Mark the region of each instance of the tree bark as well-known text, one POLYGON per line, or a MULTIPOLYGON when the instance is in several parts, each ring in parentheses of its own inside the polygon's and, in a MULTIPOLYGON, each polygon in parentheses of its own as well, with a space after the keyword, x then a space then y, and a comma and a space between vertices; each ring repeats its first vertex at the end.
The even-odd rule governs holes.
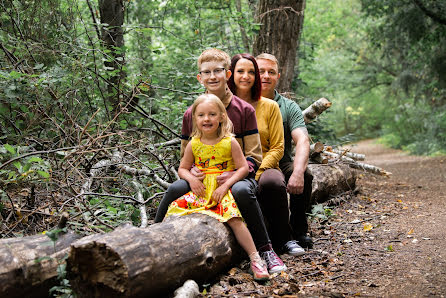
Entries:
POLYGON ((110 233, 90 236, 81 239, 73 244, 67 262, 68 275, 73 289, 80 297, 150 297, 163 295, 183 284, 186 280, 190 279, 200 282, 210 280, 229 266, 239 260, 243 254, 232 233, 225 225, 210 217, 199 214, 194 214, 189 216, 179 217, 169 217, 164 222, 152 225, 148 229, 143 229, 130 226, 119 228, 110 233))
POLYGON ((279 70, 281 76, 276 89, 281 92, 291 91, 291 86, 294 76, 294 70, 298 63, 298 59, 296 54, 299 46, 299 40, 303 26, 305 2, 305 0, 260 0, 258 6, 256 16, 257 22, 261 24, 260 31, 254 43, 253 50, 255 56, 265 52, 275 55, 279 63, 279 70))
POLYGON ((59 237, 54 248, 50 238, 44 235, 40 235, 18 238, 10 238, 0 240, 0 297, 48 297, 48 290, 57 283, 57 270, 58 262, 63 262, 64 255, 68 253, 69 245, 80 237, 70 232, 59 237), (39 261, 38 258, 45 258, 39 261))
POLYGON ((120 86, 125 74, 122 68, 124 64, 124 52, 122 48, 124 45, 123 30, 122 26, 124 21, 124 9, 123 0, 99 0, 99 5, 100 17, 102 26, 101 35, 104 46, 110 51, 109 57, 105 60, 104 64, 111 73, 117 71, 117 73, 110 76, 107 89, 109 95, 108 100, 112 104, 115 114, 121 99, 120 86))

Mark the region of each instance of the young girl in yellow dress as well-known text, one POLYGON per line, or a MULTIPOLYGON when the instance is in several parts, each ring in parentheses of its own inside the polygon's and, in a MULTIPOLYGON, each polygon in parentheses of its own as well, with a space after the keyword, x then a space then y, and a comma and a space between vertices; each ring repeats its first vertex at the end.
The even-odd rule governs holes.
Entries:
POLYGON ((197 98, 192 107, 193 126, 192 139, 187 145, 178 171, 179 177, 189 182, 191 191, 170 204, 166 216, 175 215, 185 215, 193 213, 202 213, 217 219, 221 222, 226 222, 232 229, 238 242, 250 257, 251 269, 256 280, 266 280, 270 278, 266 265, 259 255, 257 251, 250 232, 242 220, 242 217, 230 190, 231 186, 238 181, 246 177, 248 173, 248 165, 239 144, 232 136, 232 123, 228 117, 224 105, 218 97, 212 94, 204 94, 197 98), (218 186, 216 177, 225 171, 235 171, 234 174, 223 184, 218 186), (193 165, 199 168, 205 175, 203 182, 189 172, 193 165))

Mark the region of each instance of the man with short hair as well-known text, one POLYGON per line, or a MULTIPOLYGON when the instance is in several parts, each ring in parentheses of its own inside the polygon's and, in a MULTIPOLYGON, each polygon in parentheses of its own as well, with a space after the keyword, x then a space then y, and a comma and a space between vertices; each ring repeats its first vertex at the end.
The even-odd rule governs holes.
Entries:
POLYGON ((290 195, 290 212, 291 210, 290 222, 295 238, 301 247, 311 248, 313 244, 311 237, 307 236, 308 226, 306 213, 309 204, 304 199, 303 191, 311 191, 311 186, 307 185, 311 179, 304 179, 305 171, 307 167, 310 147, 308 134, 300 107, 293 101, 279 94, 275 88, 280 77, 277 58, 271 54, 263 53, 256 57, 262 83, 262 96, 275 100, 279 105, 282 116, 284 129, 285 146, 284 155, 280 162, 279 166, 284 174, 287 182, 287 190, 290 195), (293 161, 292 147, 291 141, 293 140, 296 150, 293 161))
MULTIPOLYGON (((262 159, 262 151, 254 107, 232 94, 227 85, 227 81, 231 76, 230 65, 231 61, 228 54, 218 49, 208 49, 203 52, 198 59, 199 74, 197 76, 198 81, 205 87, 206 91, 219 97, 225 106, 229 118, 233 123, 235 138, 240 144, 249 166, 249 176, 231 186, 231 191, 256 245, 262 257, 266 261, 269 273, 276 273, 287 269, 281 260, 273 250, 263 219, 263 215, 256 197, 257 182, 254 178, 262 159)), ((190 191, 190 187, 186 180, 180 179, 171 184, 159 205, 154 222, 161 222, 166 214, 169 204, 179 197, 190 191)), ((192 131, 192 119, 191 106, 184 112, 181 141, 181 157, 188 142, 192 131)), ((225 172, 217 177, 217 183, 221 186, 234 172, 225 172)), ((204 174, 195 168, 191 168, 191 173, 200 179, 204 179, 204 174)))

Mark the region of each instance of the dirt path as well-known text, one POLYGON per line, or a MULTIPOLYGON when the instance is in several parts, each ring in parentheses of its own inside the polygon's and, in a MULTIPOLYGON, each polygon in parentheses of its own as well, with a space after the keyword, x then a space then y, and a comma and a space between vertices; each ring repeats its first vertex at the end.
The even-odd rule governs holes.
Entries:
POLYGON ((358 182, 362 188, 361 195, 376 201, 376 207, 385 210, 391 205, 390 215, 383 218, 372 230, 375 238, 373 247, 383 248, 392 245, 393 251, 388 253, 379 253, 386 255, 374 264, 367 266, 360 266, 351 268, 353 274, 359 279, 368 279, 366 287, 357 283, 351 286, 355 292, 375 296, 437 296, 444 297, 446 293, 446 157, 440 157, 434 158, 409 156, 403 152, 386 148, 371 141, 363 141, 356 145, 352 151, 366 154, 366 162, 383 168, 393 173, 389 179, 367 175, 358 182))
POLYGON ((253 296, 311 296, 352 297, 360 296, 377 297, 446 297, 446 157, 433 158, 410 156, 400 151, 386 148, 370 140, 358 143, 352 148, 352 152, 367 154, 365 162, 384 168, 393 174, 388 178, 367 174, 361 174, 358 180, 359 194, 350 198, 344 198, 340 205, 327 209, 328 219, 313 221, 311 225, 311 232, 315 241, 314 248, 301 257, 282 256, 290 270, 274 277, 269 283, 259 286, 236 267, 209 291, 214 296, 236 296, 240 297, 253 296))

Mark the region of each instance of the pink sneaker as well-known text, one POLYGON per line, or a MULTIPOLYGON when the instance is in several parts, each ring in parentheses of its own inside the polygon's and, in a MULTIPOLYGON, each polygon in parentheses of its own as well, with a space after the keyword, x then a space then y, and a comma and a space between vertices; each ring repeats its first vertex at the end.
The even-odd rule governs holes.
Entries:
POLYGON ((270 279, 270 275, 269 275, 267 267, 265 263, 262 259, 258 259, 260 260, 255 260, 251 261, 251 270, 253 274, 254 280, 259 281, 265 281, 270 279))
POLYGON ((269 273, 271 274, 287 270, 286 266, 276 253, 271 249, 272 250, 265 251, 261 253, 261 256, 266 263, 269 273))

